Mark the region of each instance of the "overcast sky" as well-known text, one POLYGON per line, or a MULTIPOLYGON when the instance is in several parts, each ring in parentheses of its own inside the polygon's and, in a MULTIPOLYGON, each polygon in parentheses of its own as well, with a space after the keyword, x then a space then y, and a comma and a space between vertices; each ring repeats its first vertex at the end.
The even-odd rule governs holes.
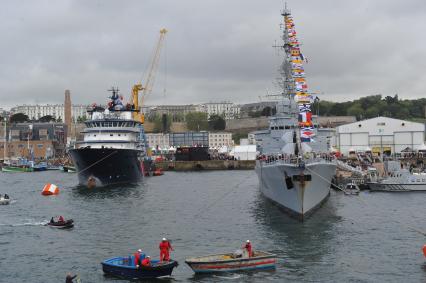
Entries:
MULTIPOLYGON (((32 1, 3 0, 0 15, 0 86, 1 108, 7 108, 26 103, 63 103, 64 89, 70 89, 73 104, 106 103, 107 89, 117 85, 125 97, 129 97, 132 84, 143 80, 159 36, 159 30, 164 27, 168 30, 152 94, 146 100, 146 104, 185 104, 227 100, 237 103, 255 102, 268 93, 275 93, 274 81, 282 56, 271 46, 280 40, 281 11, 284 2, 280 0, 132 0, 32 1)), ((309 62, 305 67, 309 91, 321 93, 322 100, 344 101, 375 94, 390 95, 397 94, 404 98, 426 97, 426 0, 356 0, 308 0, 304 1, 288 0, 288 5, 292 12, 302 51, 309 62)))

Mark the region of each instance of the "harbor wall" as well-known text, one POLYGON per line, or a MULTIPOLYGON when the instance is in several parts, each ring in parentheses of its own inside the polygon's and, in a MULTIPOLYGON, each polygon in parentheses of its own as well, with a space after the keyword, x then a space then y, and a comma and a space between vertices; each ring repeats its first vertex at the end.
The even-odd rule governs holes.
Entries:
POLYGON ((155 162, 157 168, 160 168, 166 171, 187 171, 210 170, 253 170, 255 166, 255 160, 207 160, 205 161, 165 161, 155 162))

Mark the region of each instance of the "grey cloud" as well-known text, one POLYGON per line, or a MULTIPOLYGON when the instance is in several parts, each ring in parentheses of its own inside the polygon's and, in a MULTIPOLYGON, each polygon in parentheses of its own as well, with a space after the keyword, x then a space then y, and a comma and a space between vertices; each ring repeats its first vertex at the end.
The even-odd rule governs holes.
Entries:
MULTIPOLYGON (((2 37, 0 68, 0 89, 3 107, 26 103, 62 103, 64 89, 71 89, 73 103, 104 102, 110 85, 117 85, 126 97, 130 92, 131 86, 142 78, 150 59, 161 27, 169 28, 152 96, 147 99, 147 103, 195 103, 225 99, 237 102, 257 101, 260 95, 266 94, 266 89, 273 90, 273 83, 281 59, 272 47, 276 39, 279 43, 282 1, 227 1, 223 0, 209 1, 184 0, 134 1, 11 1, 2 2, 0 33, 2 37)), ((425 40, 422 33, 426 27, 426 2, 420 0, 398 1, 353 1, 287 1, 293 14, 299 39, 302 43, 302 51, 309 61, 305 68, 310 90, 324 92, 323 99, 348 100, 356 97, 379 93, 390 95, 397 93, 402 97, 424 97, 425 40)))

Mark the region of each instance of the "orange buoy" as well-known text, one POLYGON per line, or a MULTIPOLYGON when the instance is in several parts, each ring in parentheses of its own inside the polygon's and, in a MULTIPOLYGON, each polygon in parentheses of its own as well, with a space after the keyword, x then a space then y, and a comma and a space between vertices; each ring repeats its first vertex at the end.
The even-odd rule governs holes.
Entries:
POLYGON ((42 195, 48 196, 49 195, 55 195, 59 194, 59 189, 56 185, 48 183, 48 184, 45 185, 42 192, 42 195))
POLYGON ((423 247, 423 253, 426 258, 426 243, 423 247))

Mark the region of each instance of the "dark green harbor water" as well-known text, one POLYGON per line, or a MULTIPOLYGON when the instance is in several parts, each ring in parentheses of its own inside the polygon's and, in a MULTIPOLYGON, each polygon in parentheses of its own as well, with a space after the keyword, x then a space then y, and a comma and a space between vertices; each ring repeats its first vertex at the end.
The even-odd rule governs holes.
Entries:
POLYGON ((307 221, 301 224, 283 214, 260 195, 257 178, 254 171, 230 171, 181 173, 167 172, 164 176, 146 179, 140 186, 119 187, 92 190, 76 187, 77 175, 52 171, 35 173, 0 173, 0 194, 8 193, 13 200, 10 205, 0 206, 0 282, 64 282, 67 271, 80 274, 81 282, 128 282, 104 276, 99 262, 107 258, 132 253, 139 248, 154 257, 159 257, 158 244, 162 237, 170 238, 175 249, 172 257, 180 262, 171 279, 163 279, 156 282, 426 282, 426 261, 420 249, 426 242, 426 237, 419 232, 426 230, 426 193, 376 193, 362 192, 360 196, 346 196, 333 190, 329 201, 307 221), (248 272, 196 277, 184 261, 185 257, 232 251, 240 247, 246 239, 250 239, 256 248, 279 254, 279 262, 276 271, 248 272), (43 226, 52 216, 61 214, 76 221, 76 227, 71 230, 57 230, 43 226), (44 197, 40 193, 46 182, 54 183, 63 188, 58 196, 44 197))

